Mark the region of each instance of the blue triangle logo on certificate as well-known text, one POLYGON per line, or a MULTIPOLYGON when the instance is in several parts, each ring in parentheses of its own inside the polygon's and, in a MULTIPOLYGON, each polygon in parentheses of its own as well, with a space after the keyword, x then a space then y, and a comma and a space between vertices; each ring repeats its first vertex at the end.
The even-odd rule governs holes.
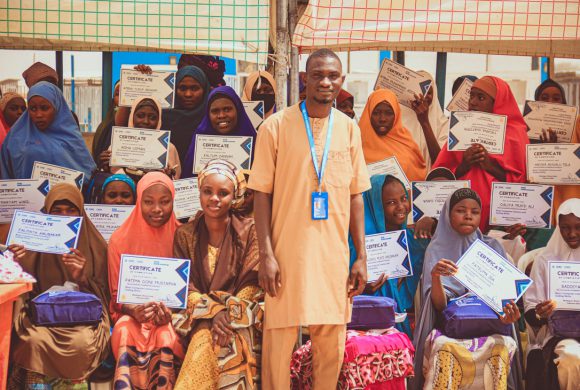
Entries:
POLYGON ((253 140, 252 138, 249 138, 241 144, 241 146, 245 152, 249 154, 251 153, 251 149, 253 140))
POLYGON ((516 294, 519 296, 525 292, 525 291, 531 283, 531 280, 526 279, 522 279, 520 280, 516 280, 515 282, 516 294))
POLYGON ((172 73, 168 75, 164 80, 167 85, 173 89, 175 84, 175 75, 176 74, 172 73))
POLYGON ((424 214, 417 206, 413 205, 413 221, 415 221, 415 222, 421 219, 421 218, 424 214))
POLYGON ((432 81, 430 80, 425 80, 419 84, 420 86, 421 92, 422 90, 423 95, 426 95, 429 90, 430 86, 431 88, 432 81))
POLYGON ((254 111, 254 112, 262 118, 264 117, 264 103, 261 101, 255 106, 254 111))
POLYGON ((459 141, 450 130, 448 140, 448 149, 451 150, 457 145, 459 141))
POLYGON ((64 245, 68 248, 70 248, 74 247, 76 241, 76 237, 75 237, 71 239, 64 243, 64 245))
POLYGON ((44 181, 43 181, 39 187, 38 188, 39 192, 41 192, 45 197, 48 193, 50 188, 50 185, 48 179, 44 181))
POLYGON ((523 115, 525 117, 527 115, 532 111, 531 107, 530 107, 528 102, 526 101, 523 112, 522 116, 523 115))
POLYGON ((166 132, 158 138, 159 142, 165 147, 163 148, 167 148, 169 143, 169 132, 166 132))
POLYGON ((167 153, 163 153, 162 155, 158 157, 158 161, 162 164, 163 167, 166 167, 167 165, 167 153))
POLYGON ((550 205, 552 204, 553 194, 553 187, 548 187, 541 195, 542 199, 544 199, 548 205, 550 205))
POLYGON ((401 265, 407 270, 410 275, 412 272, 411 268, 410 259, 408 255, 407 255, 401 265))
POLYGON ((80 228, 81 220, 81 218, 77 218, 67 224, 68 227, 72 230, 75 235, 77 234, 80 228))
POLYGON ((75 183, 79 189, 82 189, 83 180, 84 176, 85 175, 81 173, 76 179, 75 177, 75 183))
POLYGON ((580 147, 579 147, 575 150, 574 154, 576 155, 576 157, 580 159, 580 147))
POLYGON ((546 226, 548 226, 550 225, 551 209, 548 209, 541 217, 541 219, 545 222, 546 226))
POLYGON ((407 250, 407 241, 405 231, 402 231, 397 241, 397 242, 403 249, 407 250))
POLYGON ((249 158, 247 159, 243 162, 242 163, 241 165, 242 169, 250 169, 250 160, 249 158))
POLYGON ((187 261, 184 261, 176 270, 177 274, 185 281, 189 280, 187 279, 189 274, 189 264, 191 264, 187 261))
POLYGON ((459 121, 456 116, 455 113, 456 112, 451 112, 450 125, 449 127, 451 128, 455 126, 459 121))
POLYGON ((414 182, 413 181, 412 186, 412 195, 413 199, 415 199, 419 197, 422 193, 419 188, 418 189, 414 182))
POLYGON ((181 307, 185 307, 185 300, 186 296, 185 296, 187 291, 187 287, 185 287, 175 294, 176 296, 179 300, 181 304, 181 307))

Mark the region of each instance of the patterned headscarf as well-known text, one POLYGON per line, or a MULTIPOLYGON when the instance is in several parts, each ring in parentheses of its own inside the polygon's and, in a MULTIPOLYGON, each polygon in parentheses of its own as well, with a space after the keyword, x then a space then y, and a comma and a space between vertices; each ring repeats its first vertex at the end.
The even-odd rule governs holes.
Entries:
POLYGON ((5 92, 0 99, 0 111, 4 111, 9 102, 16 98, 20 98, 25 101, 25 105, 26 104, 26 100, 23 96, 16 92, 5 92))
POLYGON ((232 203, 232 207, 235 208, 243 203, 244 196, 246 189, 246 180, 242 171, 238 169, 235 165, 227 161, 218 159, 215 159, 208 162, 204 168, 198 173, 198 186, 201 188, 203 180, 211 174, 220 174, 231 180, 234 185, 234 199, 232 203))

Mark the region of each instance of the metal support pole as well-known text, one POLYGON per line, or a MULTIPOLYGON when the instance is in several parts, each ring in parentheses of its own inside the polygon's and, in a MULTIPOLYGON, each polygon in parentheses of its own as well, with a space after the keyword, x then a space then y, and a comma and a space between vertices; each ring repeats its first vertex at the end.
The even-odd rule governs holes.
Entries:
POLYGON ((447 52, 437 52, 436 73, 436 82, 438 94, 438 99, 442 108, 444 108, 445 94, 446 75, 447 59, 447 52))
POLYGON ((76 112, 76 105, 75 86, 75 81, 74 60, 74 55, 71 55, 71 100, 72 112, 76 112))
POLYGON ((63 91, 64 80, 63 73, 63 52, 61 51, 56 51, 56 71, 58 75, 58 86, 61 91, 63 91))
POLYGON ((112 91, 112 52, 103 52, 102 55, 102 118, 105 118, 111 104, 113 92, 112 91))
POLYGON ((404 66, 405 64, 405 52, 403 51, 394 51, 393 54, 393 60, 398 63, 404 66))
MULTIPOLYGON (((290 47, 290 89, 289 104, 291 105, 297 103, 299 99, 299 57, 298 48, 292 45, 290 47)), ((289 31, 292 36, 296 27, 298 19, 297 10, 297 0, 289 0, 289 31)))
POLYGON ((287 106, 288 66, 288 43, 289 39, 288 28, 288 0, 277 0, 276 5, 276 53, 275 78, 277 87, 276 100, 276 105, 278 112, 287 106))

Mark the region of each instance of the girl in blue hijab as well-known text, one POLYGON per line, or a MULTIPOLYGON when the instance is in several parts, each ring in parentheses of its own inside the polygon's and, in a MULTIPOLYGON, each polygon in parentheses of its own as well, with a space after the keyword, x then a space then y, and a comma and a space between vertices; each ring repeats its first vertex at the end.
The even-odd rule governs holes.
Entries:
MULTIPOLYGON (((425 250, 429 241, 424 239, 415 239, 413 231, 407 227, 407 217, 411 209, 410 201, 407 190, 402 182, 392 175, 373 175, 371 179, 371 189, 363 193, 365 220, 365 235, 375 234, 398 230, 406 230, 407 240, 413 273, 413 275, 403 278, 386 280, 387 276, 373 284, 369 284, 364 294, 389 297, 395 299, 398 312, 408 312, 413 305, 414 296, 421 277, 425 250)), ((408 317, 403 323, 396 326, 412 338, 412 330, 408 317)), ((351 266, 356 258, 356 251, 351 244, 351 266)))
POLYGON ((87 148, 82 136, 62 93, 59 88, 48 82, 39 82, 30 88, 27 96, 28 108, 11 129, 2 146, 0 164, 1 179, 30 179, 34 162, 38 161, 76 170, 84 173, 86 181, 90 178, 96 166, 87 148))
MULTIPOLYGON (((181 179, 194 176, 193 168, 195 152, 196 135, 235 136, 251 136, 253 139, 253 145, 255 146, 256 131, 245 111, 242 101, 231 87, 227 86, 214 88, 209 94, 207 108, 204 116, 196 131, 193 135, 182 169, 181 179)), ((252 150, 252 159, 253 157, 253 148, 252 150)))

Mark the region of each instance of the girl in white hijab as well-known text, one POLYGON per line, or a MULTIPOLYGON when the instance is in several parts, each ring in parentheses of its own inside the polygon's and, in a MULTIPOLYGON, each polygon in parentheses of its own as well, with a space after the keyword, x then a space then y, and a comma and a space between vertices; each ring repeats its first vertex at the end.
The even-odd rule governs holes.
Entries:
POLYGON ((553 334, 547 325, 548 319, 557 308, 557 303, 549 298, 549 261, 580 262, 580 199, 574 198, 566 201, 559 208, 557 217, 558 224, 546 247, 535 259, 530 276, 534 282, 524 295, 525 319, 532 328, 537 331, 538 336, 543 335, 542 351, 543 359, 543 368, 532 364, 528 365, 526 378, 534 377, 534 380, 526 380, 528 390, 541 389, 553 389, 570 390, 580 388, 580 344, 577 339, 558 337, 553 334))
POLYGON ((401 104, 403 126, 408 130, 419 147, 427 165, 428 171, 436 159, 441 147, 447 142, 448 134, 448 119, 444 114, 438 99, 437 88, 436 84, 432 76, 427 71, 419 71, 418 73, 432 80, 431 88, 425 96, 420 95, 411 103, 412 109, 401 104))

